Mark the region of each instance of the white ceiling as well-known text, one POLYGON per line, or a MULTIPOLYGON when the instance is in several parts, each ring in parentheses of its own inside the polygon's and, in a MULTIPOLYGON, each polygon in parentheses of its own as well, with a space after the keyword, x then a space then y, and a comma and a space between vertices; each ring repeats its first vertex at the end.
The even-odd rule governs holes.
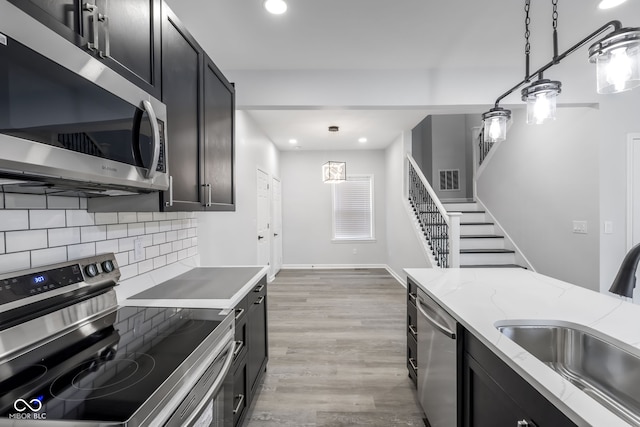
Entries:
MULTIPOLYGON (((499 68, 521 68, 524 77, 524 0, 287 0, 289 8, 286 14, 278 16, 268 14, 262 7, 262 0, 166 0, 223 72, 267 70, 271 72, 286 70, 312 70, 329 75, 337 70, 467 70, 499 68)), ((369 108, 349 108, 332 103, 322 106, 305 107, 293 106, 247 108, 248 112, 281 150, 296 149, 287 141, 296 138, 302 150, 362 149, 383 148, 395 140, 402 131, 411 129, 424 117, 437 111, 411 107, 375 105, 369 108), (329 134, 328 125, 339 125, 339 135, 329 134), (362 136, 369 138, 366 144, 356 142, 362 136)), ((630 0, 625 4, 609 11, 597 10, 597 0, 558 0, 560 49, 565 49, 609 20, 618 19, 626 26, 640 26, 640 0, 630 0)), ((551 59, 551 1, 531 0, 532 70, 551 59)), ((585 63, 586 51, 582 58, 570 59, 577 64, 585 63)), ((505 90, 517 82, 504 82, 505 90)))

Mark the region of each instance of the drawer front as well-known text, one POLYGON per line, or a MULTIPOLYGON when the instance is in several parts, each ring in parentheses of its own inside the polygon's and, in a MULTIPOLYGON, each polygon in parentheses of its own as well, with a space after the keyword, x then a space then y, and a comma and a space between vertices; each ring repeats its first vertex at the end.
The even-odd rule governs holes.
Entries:
POLYGON ((235 326, 235 335, 236 347, 234 353, 234 367, 237 362, 241 360, 247 352, 247 326, 246 317, 238 323, 238 321, 235 326))
POLYGON ((236 427, 241 426, 249 404, 249 397, 247 391, 247 377, 246 373, 247 369, 246 364, 246 360, 242 359, 239 367, 234 372, 233 410, 233 426, 236 427))
POLYGON ((416 303, 417 291, 417 286, 411 279, 407 279, 407 301, 408 305, 412 305, 415 307, 416 303))
POLYGON ((235 312, 235 319, 236 325, 240 322, 244 320, 247 313, 249 296, 247 295, 236 305, 234 310, 235 312))
POLYGON ((417 341, 413 338, 411 334, 407 334, 407 367, 409 372, 409 376, 413 382, 415 387, 417 384, 417 378, 418 374, 417 367, 417 362, 418 358, 417 353, 417 341))
POLYGON ((407 335, 413 337, 416 342, 417 340, 417 313, 410 310, 408 310, 407 315, 407 335))

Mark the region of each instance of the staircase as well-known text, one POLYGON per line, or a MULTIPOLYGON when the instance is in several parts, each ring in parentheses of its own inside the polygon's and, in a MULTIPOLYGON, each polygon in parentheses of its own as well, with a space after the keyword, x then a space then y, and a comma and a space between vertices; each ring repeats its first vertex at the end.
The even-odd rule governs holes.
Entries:
POLYGON ((481 268, 520 267, 515 260, 515 251, 505 248, 505 237, 497 234, 495 224, 487 220, 485 212, 480 208, 476 202, 449 202, 443 201, 443 205, 447 212, 461 212, 462 216, 460 220, 460 268, 481 268))

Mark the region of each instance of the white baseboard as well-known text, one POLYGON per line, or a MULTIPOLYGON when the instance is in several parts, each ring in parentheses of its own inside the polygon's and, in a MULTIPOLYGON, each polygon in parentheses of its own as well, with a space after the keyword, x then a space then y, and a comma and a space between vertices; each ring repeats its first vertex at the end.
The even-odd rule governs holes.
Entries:
POLYGON ((280 267, 283 269, 364 269, 379 268, 386 269, 388 265, 384 264, 287 264, 280 267))

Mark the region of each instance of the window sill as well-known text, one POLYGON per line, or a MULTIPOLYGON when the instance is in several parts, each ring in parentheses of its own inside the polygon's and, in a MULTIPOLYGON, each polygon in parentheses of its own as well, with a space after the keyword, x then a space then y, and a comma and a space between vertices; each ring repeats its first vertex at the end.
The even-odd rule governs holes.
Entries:
POLYGON ((373 238, 369 239, 338 239, 334 238, 330 240, 333 243, 376 243, 377 239, 373 238))

